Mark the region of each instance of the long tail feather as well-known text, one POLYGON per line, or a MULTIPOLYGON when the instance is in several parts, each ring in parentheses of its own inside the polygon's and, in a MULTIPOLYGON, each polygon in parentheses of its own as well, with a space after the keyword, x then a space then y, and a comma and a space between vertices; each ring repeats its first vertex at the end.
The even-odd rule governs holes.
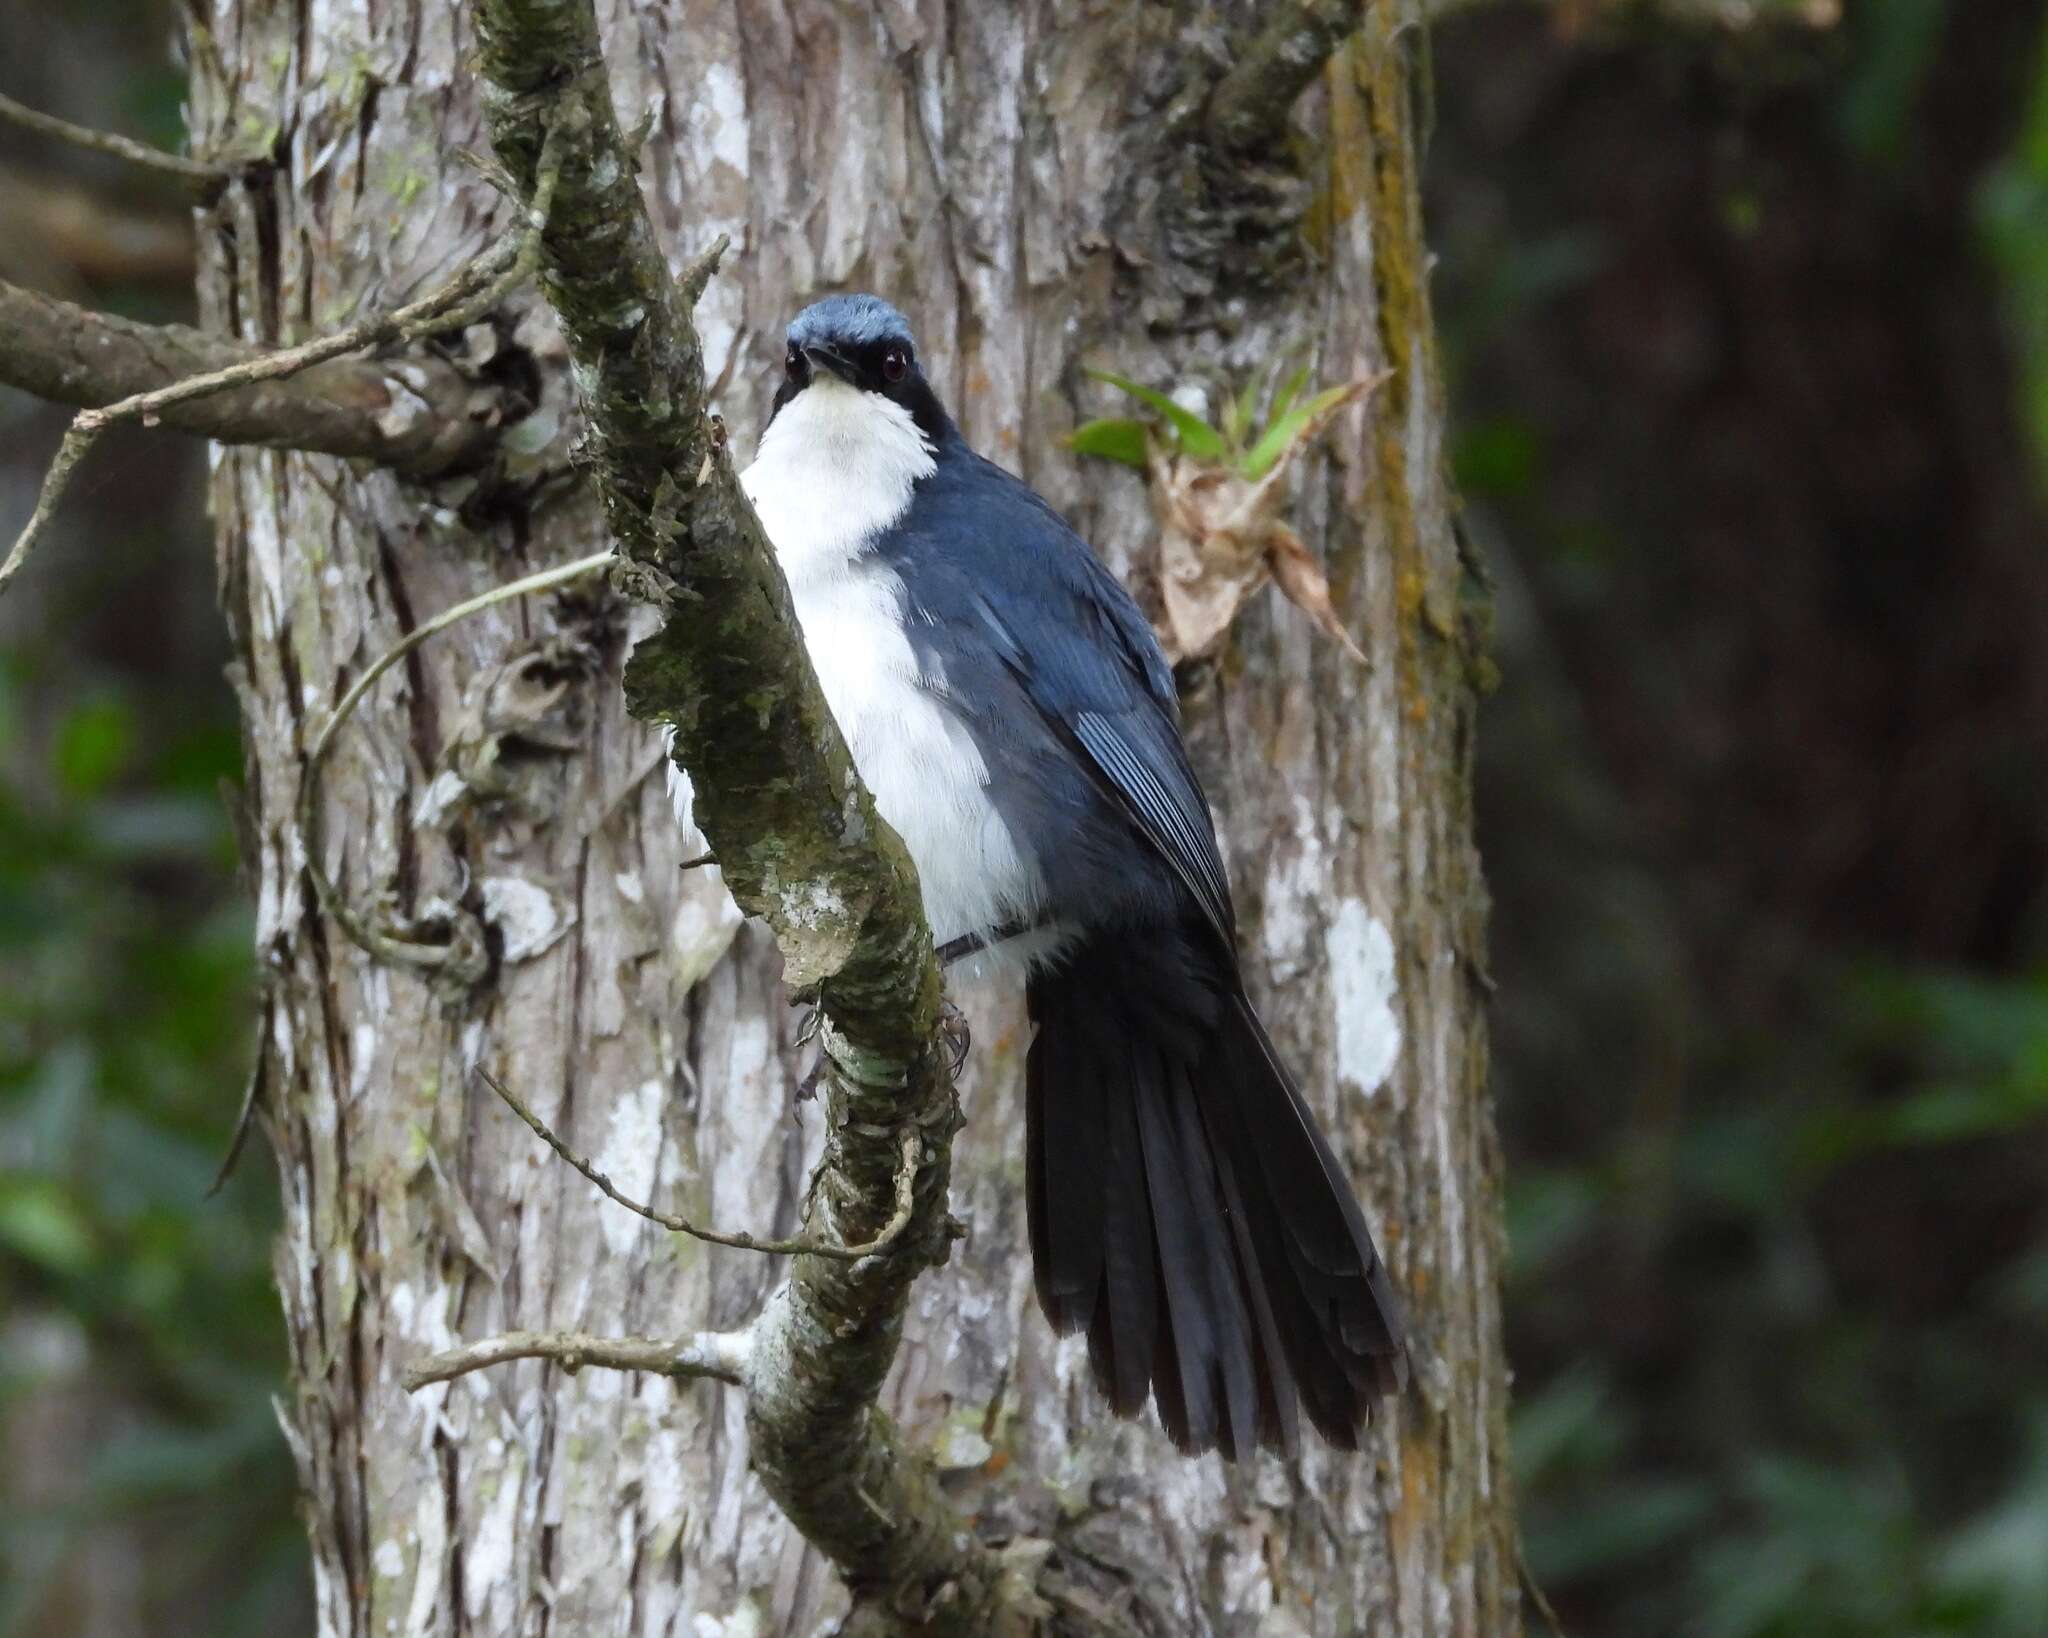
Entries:
POLYGON ((1258 1445, 1295 1448, 1300 1410, 1331 1443, 1354 1448, 1375 1402, 1406 1381, 1399 1306, 1342 1169, 1230 970, 1192 939, 1138 949, 1098 939, 1033 978, 1029 994, 1037 1031, 1027 1064, 1029 1205, 1037 1290, 1047 1317, 1059 1332, 1088 1331, 1094 1376, 1119 1414, 1135 1415, 1149 1393, 1176 1444, 1244 1459, 1258 1445))

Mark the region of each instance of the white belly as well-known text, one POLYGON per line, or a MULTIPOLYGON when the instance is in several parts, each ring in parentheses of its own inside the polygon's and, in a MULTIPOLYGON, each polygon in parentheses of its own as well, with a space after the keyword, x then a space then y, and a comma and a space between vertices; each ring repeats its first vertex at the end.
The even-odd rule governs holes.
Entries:
POLYGON ((795 607, 822 690, 881 816, 900 834, 918 870, 928 920, 937 944, 1028 916, 1038 895, 1007 828, 989 799, 986 766, 961 720, 924 683, 900 622, 900 593, 894 572, 866 558, 828 572, 801 574, 791 581, 795 607))
MULTIPOLYGON (((867 550, 870 541, 904 514, 916 481, 933 470, 933 457, 907 416, 823 377, 784 408, 763 437, 759 457, 741 478, 781 562, 820 686, 881 815, 902 838, 919 874, 926 914, 937 944, 1033 918, 1043 892, 988 796, 986 766, 961 720, 925 682, 902 627, 902 591, 896 575, 867 550)), ((988 967, 1018 964, 1038 953, 1042 939, 1012 941, 988 967)))

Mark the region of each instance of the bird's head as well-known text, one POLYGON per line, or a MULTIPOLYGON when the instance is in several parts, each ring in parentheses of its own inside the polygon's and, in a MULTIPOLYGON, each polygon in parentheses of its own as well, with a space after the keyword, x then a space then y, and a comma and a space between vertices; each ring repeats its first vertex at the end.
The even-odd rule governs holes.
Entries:
POLYGON ((889 415, 893 421, 907 415, 927 441, 936 444, 953 429, 923 373, 907 320, 894 306, 871 294, 832 295, 805 308, 788 326, 783 379, 773 400, 776 417, 806 393, 861 395, 867 409, 889 415))

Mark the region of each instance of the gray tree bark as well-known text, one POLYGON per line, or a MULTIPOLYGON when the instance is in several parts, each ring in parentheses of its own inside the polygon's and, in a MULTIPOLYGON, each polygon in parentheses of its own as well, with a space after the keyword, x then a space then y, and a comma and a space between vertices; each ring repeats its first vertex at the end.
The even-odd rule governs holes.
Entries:
MULTIPOLYGON (((750 448, 786 317, 823 288, 874 287, 910 312, 937 383, 976 446, 1023 473, 1142 587, 1155 527, 1140 479, 1061 448, 1075 421, 1112 409, 1078 367, 1099 364, 1159 385, 1232 381, 1299 354, 1322 383, 1392 372, 1298 475, 1296 524, 1372 663, 1360 668, 1284 604, 1255 603, 1222 660, 1186 677, 1190 742, 1223 828, 1259 999, 1355 1176, 1412 1316, 1415 1384, 1354 1459, 1317 1449, 1236 1472, 1105 1414, 1077 1343, 1055 1343, 1032 1304, 1020 1183, 1022 1019, 1012 997, 979 996, 952 1199, 971 1236, 916 1292, 889 1408, 935 1447, 957 1499, 989 1529, 1056 1539, 1130 1590, 1139 1626, 1166 1633, 1506 1634, 1517 1624, 1498 1300, 1498 1166, 1485 1094, 1482 889, 1467 802, 1481 607, 1452 530, 1417 198, 1410 67, 1395 10, 1374 5, 1301 103, 1293 162, 1204 152, 1183 115, 1226 64, 1223 27, 1167 5, 688 2, 599 8, 622 121, 652 117, 642 179, 676 267, 724 230, 737 250, 697 311, 724 415, 750 448)), ((306 1484, 322 1634, 814 1633, 844 1610, 844 1592, 750 1478, 741 1400, 719 1385, 516 1364, 405 1396, 396 1381, 410 1359, 501 1330, 668 1334, 744 1323, 779 1277, 770 1260, 675 1239, 601 1201, 474 1082, 484 1063, 626 1190, 726 1228, 791 1232, 820 1122, 793 1097, 800 1063, 770 941, 739 918, 670 815, 654 736, 625 717, 617 679, 639 617, 600 589, 498 609, 429 643, 367 700, 328 758, 312 837, 294 815, 306 751, 348 682, 419 619, 496 583, 601 547, 597 514, 572 485, 427 491, 326 457, 245 449, 218 458, 219 577, 244 705, 264 1009, 258 1104, 278 1155, 287 1217, 277 1265, 296 1369, 283 1420, 306 1484), (302 864, 314 847, 343 894, 420 942, 482 952, 426 972, 379 964, 319 915, 302 864)), ((202 289, 208 326, 252 344, 284 343, 430 285, 510 220, 457 150, 484 150, 467 10, 420 0, 209 0, 193 88, 195 151, 273 144, 277 171, 230 186, 202 217, 202 289)), ((532 354, 543 402, 520 436, 564 465, 570 393, 544 312, 532 298, 510 345, 532 354)))

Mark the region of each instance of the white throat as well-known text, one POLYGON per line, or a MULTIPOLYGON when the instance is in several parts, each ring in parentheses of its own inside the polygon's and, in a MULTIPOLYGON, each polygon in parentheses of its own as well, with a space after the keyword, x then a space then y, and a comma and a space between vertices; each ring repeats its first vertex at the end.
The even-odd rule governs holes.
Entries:
POLYGON ((762 438, 756 460, 742 475, 742 484, 757 511, 793 588, 815 575, 840 568, 876 534, 898 520, 909 505, 915 483, 935 471, 934 450, 906 409, 881 395, 862 391, 823 373, 777 413, 762 438))
POLYGON ((988 770, 965 724, 945 701, 943 677, 924 670, 906 637, 907 598, 897 567, 868 551, 871 543, 909 510, 916 484, 936 471, 935 451, 905 408, 822 374, 775 415, 742 482, 777 553, 819 682, 882 816, 900 833, 919 871, 929 922, 939 943, 1029 917, 1043 890, 987 796, 988 770))

